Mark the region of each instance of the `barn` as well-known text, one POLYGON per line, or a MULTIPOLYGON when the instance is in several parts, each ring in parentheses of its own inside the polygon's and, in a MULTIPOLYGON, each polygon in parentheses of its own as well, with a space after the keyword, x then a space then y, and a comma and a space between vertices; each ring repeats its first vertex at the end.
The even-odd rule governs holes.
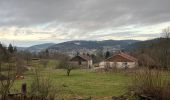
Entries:
POLYGON ((80 66, 82 68, 92 68, 92 63, 93 65, 92 58, 90 56, 86 55, 78 55, 74 56, 71 60, 70 58, 70 62, 80 66))
POLYGON ((108 58, 104 61, 99 64, 100 67, 104 67, 107 66, 112 67, 115 68, 113 67, 118 68, 125 68, 125 69, 129 68, 133 68, 137 66, 138 64, 138 60, 132 56, 126 53, 121 52, 119 53, 114 55, 108 58))

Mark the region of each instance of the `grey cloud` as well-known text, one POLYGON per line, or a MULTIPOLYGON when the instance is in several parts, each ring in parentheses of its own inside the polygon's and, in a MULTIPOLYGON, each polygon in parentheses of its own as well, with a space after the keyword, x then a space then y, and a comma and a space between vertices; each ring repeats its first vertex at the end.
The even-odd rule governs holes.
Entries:
POLYGON ((154 23, 158 23, 170 20, 170 12, 169 7, 170 1, 168 0, 11 0, 9 1, 5 0, 1 0, 0 3, 0 15, 1 21, 1 25, 14 25, 21 26, 39 24, 51 22, 57 21, 55 22, 60 23, 71 23, 72 26, 78 27, 85 28, 85 29, 91 27, 95 29, 99 27, 100 28, 104 27, 105 26, 114 26, 128 24, 132 24, 139 23, 143 24, 147 23, 151 24, 154 23))
POLYGON ((155 32, 155 34, 153 33, 151 34, 135 34, 134 37, 144 37, 151 38, 156 37, 160 37, 160 34, 156 34, 155 32))
MULTIPOLYGON (((51 38, 60 35, 65 37, 65 40, 76 39, 93 39, 106 36, 111 36, 118 37, 122 36, 127 37, 152 37, 152 35, 134 34, 136 32, 127 31, 128 29, 121 32, 115 33, 109 33, 103 34, 93 35, 93 32, 100 30, 109 29, 115 29, 118 27, 133 25, 146 26, 157 24, 165 22, 170 22, 170 7, 169 9, 170 0, 0 0, 0 27, 6 27, 15 26, 20 28, 13 33, 17 36, 20 33, 33 34, 37 33, 29 30, 20 30, 24 27, 33 27, 37 25, 41 25, 48 24, 44 29, 52 28, 56 28, 56 31, 52 32, 48 32, 46 33, 51 34, 51 38), (74 32, 71 30, 77 30, 74 32)), ((119 29, 124 29, 123 27, 119 29)), ((37 32, 40 33, 44 32, 37 32)))

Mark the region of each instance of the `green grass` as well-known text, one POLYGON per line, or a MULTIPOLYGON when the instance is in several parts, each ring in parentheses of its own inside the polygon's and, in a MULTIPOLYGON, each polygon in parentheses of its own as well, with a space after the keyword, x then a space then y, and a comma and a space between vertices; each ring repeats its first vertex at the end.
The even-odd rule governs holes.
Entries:
POLYGON ((58 61, 54 60, 49 60, 48 67, 51 68, 56 68, 57 64, 58 66, 58 61))
MULTIPOLYGON (((81 70, 83 69, 72 70, 70 76, 66 76, 66 71, 64 70, 59 69, 55 69, 58 63, 58 61, 53 60, 49 60, 48 67, 45 68, 40 64, 36 62, 32 62, 32 64, 35 68, 35 66, 39 67, 38 70, 38 74, 42 77, 49 77, 52 81, 54 86, 55 86, 60 89, 61 88, 67 91, 64 91, 62 95, 72 95, 73 93, 77 95, 78 96, 84 96, 82 97, 90 96, 98 98, 104 97, 119 96, 125 94, 127 91, 128 93, 128 88, 131 84, 132 86, 132 78, 134 74, 116 73, 107 73, 95 72, 92 70, 81 70), (73 91, 70 93, 71 92, 67 92, 68 90, 73 91)), ((27 83, 28 91, 29 93, 30 89, 30 85, 32 81, 34 78, 34 72, 31 70, 27 71, 24 74, 25 79, 23 80, 16 80, 13 87, 12 88, 12 92, 17 93, 15 92, 20 92, 22 83, 27 83)), ((165 75, 166 76, 170 74, 165 75)))
MULTIPOLYGON (((68 89, 66 90, 70 90, 75 94, 81 96, 88 96, 99 97, 114 96, 118 96, 122 95, 128 91, 129 84, 130 86, 132 82, 131 76, 123 74, 124 73, 105 73, 95 72, 91 70, 81 70, 83 69, 72 70, 70 76, 66 76, 66 71, 64 70, 54 69, 56 66, 58 62, 53 60, 50 60, 47 68, 42 68, 42 66, 38 65, 40 67, 39 74, 41 77, 47 76, 52 79, 53 83, 56 87, 61 87, 66 86, 64 87, 68 89)), ((28 90, 29 92, 31 82, 34 78, 34 76, 33 71, 30 70, 24 73, 25 80, 16 80, 12 89, 15 92, 20 92, 22 83, 27 83, 28 90)))
POLYGON ((85 72, 78 70, 77 71, 73 71, 71 77, 64 76, 60 76, 60 77, 56 75, 56 81, 64 80, 62 84, 66 84, 66 85, 70 86, 71 89, 77 93, 81 95, 88 95, 105 96, 116 95, 120 95, 125 92, 127 88, 127 84, 126 84, 128 80, 127 79, 125 76, 118 74, 107 74, 95 73, 84 71, 85 72))
MULTIPOLYGON (((99 97, 106 96, 119 96, 127 92, 128 86, 130 85, 131 81, 131 77, 118 73, 99 73, 93 72, 89 70, 74 70, 72 71, 70 76, 66 76, 65 70, 48 70, 50 71, 44 70, 46 71, 41 71, 41 74, 45 76, 45 75, 49 75, 49 76, 53 81, 56 86, 63 86, 63 85, 70 89, 71 91, 77 95, 86 96, 101 96, 99 97)), ((33 76, 31 72, 27 72, 25 75, 25 79, 16 82, 15 87, 17 87, 19 89, 22 83, 25 82, 29 85, 33 77, 33 76)))

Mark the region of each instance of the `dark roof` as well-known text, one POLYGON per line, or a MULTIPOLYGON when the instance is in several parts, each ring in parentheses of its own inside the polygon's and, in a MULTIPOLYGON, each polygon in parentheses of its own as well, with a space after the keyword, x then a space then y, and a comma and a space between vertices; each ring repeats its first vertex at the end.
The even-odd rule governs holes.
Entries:
POLYGON ((85 55, 76 55, 78 56, 74 56, 70 61, 75 61, 79 60, 75 58, 79 58, 85 61, 88 61, 93 59, 89 56, 85 55))
POLYGON ((89 56, 85 55, 78 55, 81 57, 87 60, 91 60, 93 59, 89 56))
POLYGON ((128 54, 121 52, 117 54, 112 56, 107 59, 106 60, 106 61, 110 61, 121 62, 136 62, 137 60, 137 59, 128 54))

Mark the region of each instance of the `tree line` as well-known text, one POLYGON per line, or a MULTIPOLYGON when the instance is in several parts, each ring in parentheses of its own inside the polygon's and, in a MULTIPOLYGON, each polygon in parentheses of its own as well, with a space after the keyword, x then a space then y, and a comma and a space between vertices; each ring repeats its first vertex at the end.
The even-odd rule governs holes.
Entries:
POLYGON ((136 54, 139 60, 139 64, 142 66, 147 66, 151 68, 153 67, 156 68, 164 68, 169 69, 170 67, 170 27, 169 27, 165 29, 164 29, 161 34, 161 37, 153 40, 146 43, 142 43, 138 49, 136 50, 136 54))

